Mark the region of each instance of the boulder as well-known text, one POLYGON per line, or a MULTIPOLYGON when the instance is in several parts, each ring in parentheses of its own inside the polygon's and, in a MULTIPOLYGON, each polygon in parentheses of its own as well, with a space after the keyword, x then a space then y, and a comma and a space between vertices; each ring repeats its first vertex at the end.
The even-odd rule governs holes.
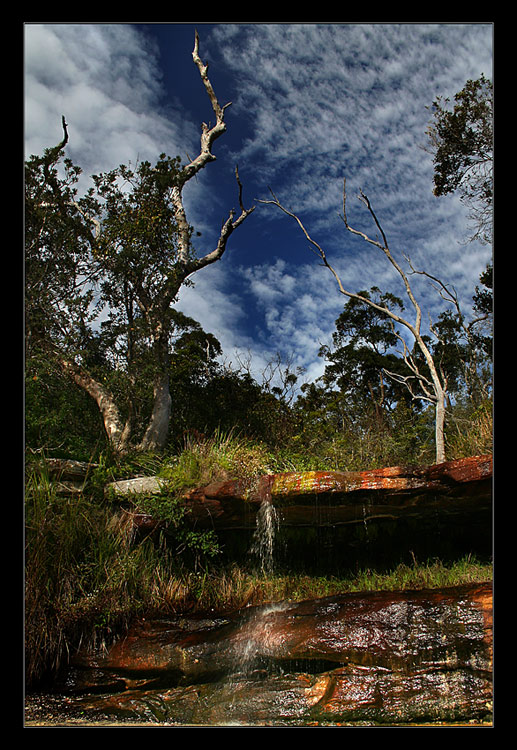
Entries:
POLYGON ((138 477, 130 479, 111 482, 107 487, 114 496, 124 496, 138 494, 158 494, 166 488, 166 480, 160 478, 155 476, 150 477, 138 477))

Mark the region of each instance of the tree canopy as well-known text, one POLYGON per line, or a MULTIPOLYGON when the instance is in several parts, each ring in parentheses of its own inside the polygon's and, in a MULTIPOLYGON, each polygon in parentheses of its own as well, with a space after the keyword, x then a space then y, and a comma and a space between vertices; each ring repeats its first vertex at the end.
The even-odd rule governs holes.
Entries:
POLYGON ((482 74, 478 80, 468 80, 464 88, 455 95, 453 105, 448 98, 438 97, 432 104, 433 121, 427 131, 430 147, 434 155, 434 195, 441 196, 458 191, 462 201, 470 208, 474 231, 473 237, 489 243, 492 237, 493 169, 493 84, 482 74))
MULTIPOLYGON (((193 58, 200 72, 216 118, 213 128, 203 124, 199 155, 184 165, 179 158, 160 154, 155 164, 148 161, 124 165, 92 177, 93 184, 82 197, 77 193, 81 169, 65 156, 69 133, 63 117, 63 141, 26 161, 26 274, 27 432, 31 442, 71 446, 75 441, 59 437, 59 421, 70 423, 72 414, 82 414, 76 444, 103 426, 110 450, 157 450, 186 433, 236 428, 279 449, 305 450, 346 435, 346 445, 376 436, 391 435, 391 453, 399 435, 408 435, 404 450, 412 443, 415 454, 429 443, 430 427, 426 404, 435 403, 452 408, 452 400, 472 403, 475 409, 490 396, 492 272, 488 266, 474 292, 474 318, 467 323, 453 288, 421 271, 403 272, 391 253, 384 233, 367 197, 360 195, 383 240, 374 240, 348 225, 343 194, 343 217, 346 229, 382 250, 403 279, 416 319, 410 322, 401 299, 377 287, 357 292, 345 289, 320 246, 309 236, 300 220, 292 214, 333 275, 347 300, 337 320, 331 344, 319 352, 326 361, 325 373, 318 381, 300 386, 296 403, 291 398, 300 374, 286 367, 280 384, 257 383, 245 366, 234 372, 221 364, 221 342, 174 307, 179 291, 198 270, 221 259, 230 236, 254 210, 244 208, 239 173, 235 169, 240 215, 232 211, 222 225, 215 248, 199 254, 196 247, 199 234, 188 224, 181 193, 186 183, 215 158, 211 150, 216 139, 225 132, 224 115, 199 57, 197 36, 193 58), (422 313, 408 281, 411 273, 427 275, 450 305, 431 326, 431 336, 420 331, 422 313), (401 335, 401 325, 414 335, 413 347, 401 335)), ((428 132, 435 148, 435 193, 440 196, 457 189, 470 198, 491 206, 491 84, 482 77, 459 92, 452 113, 439 98, 434 104, 435 124, 428 132)), ((270 362, 270 371, 280 372, 280 362, 270 362)), ((384 442, 374 460, 388 450, 384 442)))

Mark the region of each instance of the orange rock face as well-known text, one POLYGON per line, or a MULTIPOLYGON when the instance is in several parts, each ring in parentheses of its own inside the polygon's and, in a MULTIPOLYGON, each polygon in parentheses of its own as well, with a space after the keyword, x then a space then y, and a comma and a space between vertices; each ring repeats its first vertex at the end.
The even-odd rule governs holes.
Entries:
POLYGON ((391 467, 357 472, 319 471, 282 473, 261 477, 255 487, 250 488, 240 481, 219 482, 187 493, 184 497, 189 516, 194 521, 214 528, 230 528, 240 526, 254 526, 257 509, 264 500, 270 500, 283 511, 284 523, 301 524, 318 524, 314 508, 323 499, 328 505, 327 523, 341 523, 360 519, 363 505, 366 500, 380 512, 395 517, 404 513, 404 509, 411 508, 413 513, 417 507, 423 511, 427 508, 442 505, 451 511, 456 500, 461 510, 467 501, 475 505, 491 503, 492 456, 477 456, 426 467, 391 467))
POLYGON ((259 722, 297 724, 367 721, 386 723, 472 719, 482 718, 489 714, 492 697, 492 669, 491 584, 481 584, 433 590, 347 594, 306 601, 248 608, 211 622, 186 616, 140 624, 106 654, 94 658, 86 653, 79 662, 83 690, 87 673, 91 674, 93 692, 111 684, 111 695, 75 699, 72 703, 84 710, 138 717, 157 711, 163 719, 195 723, 259 722), (115 690, 115 678, 124 684, 115 690), (153 689, 153 680, 161 685, 153 689))

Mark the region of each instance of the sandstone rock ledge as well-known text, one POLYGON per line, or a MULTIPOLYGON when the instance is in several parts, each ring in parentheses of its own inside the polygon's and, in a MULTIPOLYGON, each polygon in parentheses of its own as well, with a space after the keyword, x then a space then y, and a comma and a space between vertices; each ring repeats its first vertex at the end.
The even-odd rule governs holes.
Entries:
MULTIPOLYGON (((492 492, 492 455, 470 457, 424 467, 399 466, 358 472, 320 471, 279 473, 260 477, 253 487, 240 480, 220 482, 186 492, 183 497, 188 518, 200 528, 230 529, 255 527, 257 510, 264 501, 270 501, 281 510, 282 524, 317 526, 361 522, 366 518, 401 518, 439 511, 450 514, 490 509, 492 492)), ((159 492, 164 490, 164 482, 155 476, 113 483, 107 487, 120 497, 132 492, 159 492)))
POLYGON ((84 710, 89 715, 119 716, 196 724, 252 723, 303 725, 361 721, 385 724, 443 721, 486 720, 492 705, 492 592, 490 583, 433 590, 346 594, 298 602, 285 602, 248 608, 211 621, 187 616, 140 623, 107 653, 96 656, 80 653, 75 660, 77 673, 68 676, 71 708, 84 710))

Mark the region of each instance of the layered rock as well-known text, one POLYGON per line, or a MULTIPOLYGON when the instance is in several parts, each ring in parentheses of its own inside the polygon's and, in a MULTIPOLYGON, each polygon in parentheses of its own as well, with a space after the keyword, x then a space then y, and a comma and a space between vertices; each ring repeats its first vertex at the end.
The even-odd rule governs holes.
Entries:
POLYGON ((492 697, 492 593, 490 583, 437 590, 340 595, 296 603, 287 602, 250 608, 213 621, 182 617, 141 623, 106 654, 95 657, 84 654, 77 655, 75 683, 69 676, 68 685, 77 690, 105 690, 103 697, 72 697, 71 705, 87 711, 193 724, 244 723, 299 724, 366 721, 380 723, 471 720, 484 718, 490 713, 492 697))
MULTIPOLYGON (((255 527, 257 510, 264 501, 270 500, 282 511, 282 524, 314 526, 361 522, 366 518, 395 518, 424 515, 439 509, 447 514, 464 513, 470 510, 489 509, 491 501, 492 456, 476 456, 431 466, 417 467, 391 467, 358 472, 320 471, 279 473, 260 477, 254 486, 239 480, 220 482, 186 492, 183 497, 188 519, 199 528, 229 529, 255 527)), ((108 486, 117 494, 122 495, 132 492, 158 492, 164 490, 164 482, 158 478, 147 478, 114 483, 108 486)))

